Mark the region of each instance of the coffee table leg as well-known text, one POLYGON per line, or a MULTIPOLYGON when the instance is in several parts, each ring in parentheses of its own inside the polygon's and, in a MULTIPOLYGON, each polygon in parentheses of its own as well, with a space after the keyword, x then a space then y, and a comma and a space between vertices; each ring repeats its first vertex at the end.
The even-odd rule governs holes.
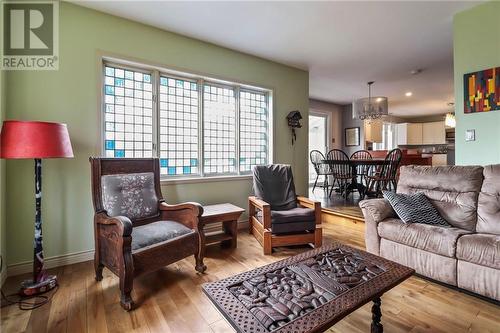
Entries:
POLYGON ((236 248, 237 246, 237 221, 235 220, 233 221, 227 221, 223 222, 223 228, 225 233, 229 235, 233 238, 229 241, 227 241, 227 245, 231 248, 236 248))
POLYGON ((371 333, 383 333, 383 326, 380 321, 381 321, 381 315, 382 317, 381 308, 381 300, 380 298, 376 298, 373 300, 372 313, 371 333))

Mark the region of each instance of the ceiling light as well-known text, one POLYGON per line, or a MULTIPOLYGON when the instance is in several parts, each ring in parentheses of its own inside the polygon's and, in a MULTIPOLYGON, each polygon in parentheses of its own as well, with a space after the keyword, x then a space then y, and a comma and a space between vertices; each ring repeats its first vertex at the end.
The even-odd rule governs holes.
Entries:
POLYGON ((368 97, 358 99, 353 102, 353 119, 368 120, 373 119, 377 119, 383 116, 388 114, 388 101, 387 97, 380 97, 382 96, 374 97, 371 96, 371 87, 374 82, 375 81, 371 81, 367 83, 368 85, 368 97))
POLYGON ((410 92, 406 92, 405 95, 407 97, 411 97, 412 96, 412 92, 408 91, 410 92))
POLYGON ((418 69, 414 69, 409 72, 413 75, 421 74, 420 73, 424 70, 420 69, 416 68, 418 69))
POLYGON ((452 113, 447 113, 445 119, 445 126, 448 127, 455 128, 456 126, 456 119, 454 114, 452 113))

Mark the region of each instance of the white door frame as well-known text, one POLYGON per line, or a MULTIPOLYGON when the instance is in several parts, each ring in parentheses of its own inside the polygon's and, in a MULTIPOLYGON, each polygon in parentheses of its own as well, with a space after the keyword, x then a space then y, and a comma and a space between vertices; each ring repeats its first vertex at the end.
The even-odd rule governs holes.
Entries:
MULTIPOLYGON (((309 115, 310 116, 322 117, 325 118, 325 143, 324 148, 327 150, 321 152, 326 155, 331 148, 331 117, 331 113, 329 112, 325 112, 314 110, 310 110, 309 115)), ((308 144, 308 160, 309 158, 310 150, 309 143, 308 144)), ((313 185, 314 182, 308 182, 309 186, 313 185)), ((310 168, 310 161, 308 161, 308 165, 310 168)), ((309 171, 308 169, 308 179, 309 177, 310 169, 309 171)), ((309 127, 308 130, 309 132, 309 127)))

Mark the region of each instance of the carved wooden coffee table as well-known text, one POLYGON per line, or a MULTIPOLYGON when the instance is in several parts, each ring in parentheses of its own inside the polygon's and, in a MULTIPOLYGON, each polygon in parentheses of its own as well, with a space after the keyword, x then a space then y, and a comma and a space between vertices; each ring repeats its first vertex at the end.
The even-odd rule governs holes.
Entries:
POLYGON ((276 332, 323 332, 349 314, 369 302, 373 300, 371 332, 383 332, 380 307, 382 294, 399 284, 412 275, 414 270, 383 258, 337 243, 310 251, 246 272, 215 282, 203 285, 203 290, 235 329, 239 332, 257 333, 276 332))

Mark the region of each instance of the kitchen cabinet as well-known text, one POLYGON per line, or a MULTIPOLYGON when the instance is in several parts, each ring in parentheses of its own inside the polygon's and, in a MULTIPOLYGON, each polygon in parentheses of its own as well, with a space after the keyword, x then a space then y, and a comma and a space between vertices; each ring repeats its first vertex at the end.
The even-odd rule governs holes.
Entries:
POLYGON ((448 165, 447 158, 447 154, 433 154, 432 157, 432 166, 443 166, 448 165))
POLYGON ((421 145, 423 142, 423 123, 401 123, 397 125, 397 145, 421 145))
POLYGON ((375 143, 381 143, 383 139, 382 138, 382 132, 383 122, 380 120, 374 120, 370 121, 365 121, 364 125, 365 129, 365 141, 375 143))
POLYGON ((445 121, 439 121, 437 122, 431 122, 423 123, 422 134, 423 144, 446 144, 446 138, 445 121))

